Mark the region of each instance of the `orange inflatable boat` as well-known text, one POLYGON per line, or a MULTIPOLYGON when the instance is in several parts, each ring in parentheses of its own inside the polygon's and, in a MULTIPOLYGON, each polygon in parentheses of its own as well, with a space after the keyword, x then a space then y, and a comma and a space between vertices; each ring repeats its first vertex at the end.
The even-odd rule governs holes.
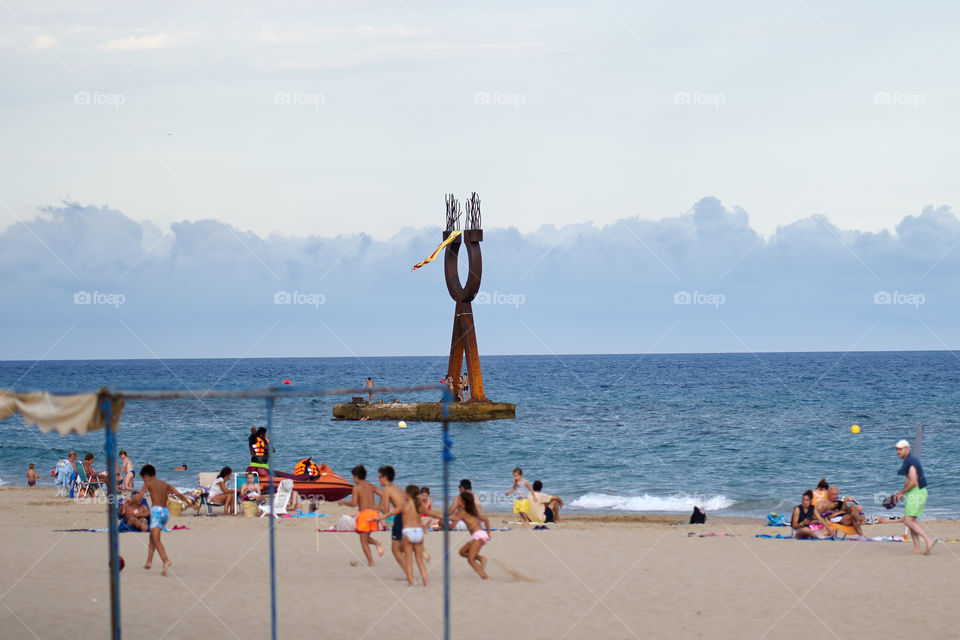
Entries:
MULTIPOLYGON (((293 489, 303 497, 321 498, 327 501, 334 501, 342 499, 351 494, 353 490, 353 486, 350 481, 337 474, 327 464, 322 464, 317 468, 313 469, 317 473, 313 475, 299 475, 273 470, 274 482, 278 483, 284 479, 292 479, 294 484, 293 489)), ((266 469, 260 469, 261 495, 265 495, 269 484, 269 477, 266 469)))

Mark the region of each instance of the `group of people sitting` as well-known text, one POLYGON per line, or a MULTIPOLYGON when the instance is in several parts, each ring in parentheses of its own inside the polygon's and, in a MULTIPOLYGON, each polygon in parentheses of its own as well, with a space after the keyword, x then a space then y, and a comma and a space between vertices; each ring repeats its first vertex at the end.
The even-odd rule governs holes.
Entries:
POLYGON ((800 505, 794 507, 790 523, 796 539, 823 539, 851 533, 863 540, 864 536, 862 527, 867 524, 900 522, 901 518, 870 517, 865 514, 859 502, 852 496, 840 497, 839 487, 830 484, 825 479, 821 479, 815 490, 808 490, 803 493, 800 505))
MULTIPOLYGON (((109 476, 106 471, 96 471, 93 464, 95 459, 94 454, 89 452, 85 454, 80 468, 77 467, 78 457, 76 451, 70 451, 67 458, 59 461, 55 468, 51 473, 56 479, 57 497, 93 497, 101 493, 105 493, 109 476), (82 468, 83 474, 79 474, 82 468)), ((134 472, 134 466, 125 450, 120 450, 119 455, 117 477, 117 490, 133 490, 134 472)))

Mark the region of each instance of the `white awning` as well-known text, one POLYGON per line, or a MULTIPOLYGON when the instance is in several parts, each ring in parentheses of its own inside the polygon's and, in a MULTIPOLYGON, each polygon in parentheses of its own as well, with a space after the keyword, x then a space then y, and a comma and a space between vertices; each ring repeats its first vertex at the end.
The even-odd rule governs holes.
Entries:
POLYGON ((99 394, 94 393, 63 395, 40 392, 17 393, 10 391, 0 391, 0 419, 5 419, 19 412, 27 425, 37 425, 44 433, 54 430, 63 435, 71 433, 83 434, 87 432, 102 429, 104 425, 98 407, 99 394))

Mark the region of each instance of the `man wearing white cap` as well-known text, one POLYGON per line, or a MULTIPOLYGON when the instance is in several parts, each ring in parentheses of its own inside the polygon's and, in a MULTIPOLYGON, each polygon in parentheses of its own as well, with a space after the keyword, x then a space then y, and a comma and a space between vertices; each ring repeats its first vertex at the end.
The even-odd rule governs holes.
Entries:
POLYGON ((918 518, 922 516, 927 497, 927 481, 921 464, 918 458, 910 453, 911 448, 909 441, 901 440, 894 445, 898 456, 903 462, 898 474, 906 477, 903 488, 895 493, 893 497, 895 502, 905 497, 904 518, 905 524, 913 534, 913 540, 914 548, 912 554, 921 554, 919 538, 923 538, 927 549, 921 552, 925 555, 929 555, 932 548, 936 543, 918 523, 918 518))

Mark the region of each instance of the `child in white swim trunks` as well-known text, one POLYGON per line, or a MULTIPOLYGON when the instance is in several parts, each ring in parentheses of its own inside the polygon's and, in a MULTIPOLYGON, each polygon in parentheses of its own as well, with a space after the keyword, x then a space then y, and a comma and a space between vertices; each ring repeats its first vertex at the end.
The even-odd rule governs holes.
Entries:
POLYGON ((463 508, 451 522, 451 527, 456 521, 463 520, 471 534, 470 540, 460 549, 460 555, 468 560, 468 564, 484 579, 490 579, 485 572, 485 567, 487 563, 487 558, 479 554, 480 549, 490 540, 490 521, 483 515, 479 514, 472 493, 464 492, 460 496, 463 508), (485 529, 480 526, 482 521, 485 525, 485 529))
POLYGON ((404 569, 410 586, 414 586, 413 562, 415 557, 424 587, 428 585, 426 568, 424 558, 424 531, 421 519, 423 515, 440 518, 440 515, 424 509, 420 501, 420 488, 415 485, 408 485, 402 505, 381 516, 381 520, 393 516, 402 517, 402 537, 401 541, 405 562, 404 569))

